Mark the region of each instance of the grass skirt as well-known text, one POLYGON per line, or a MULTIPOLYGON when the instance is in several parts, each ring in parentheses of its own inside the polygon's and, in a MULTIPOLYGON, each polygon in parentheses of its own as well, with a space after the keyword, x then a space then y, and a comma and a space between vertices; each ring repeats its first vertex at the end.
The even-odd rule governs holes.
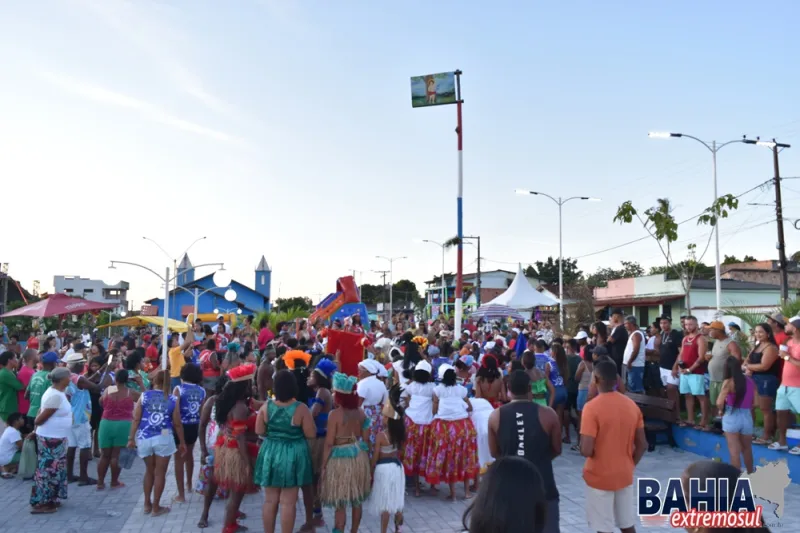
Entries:
POLYGON ((322 436, 323 437, 317 437, 309 441, 310 445, 310 453, 314 476, 320 476, 324 454, 324 448, 326 437, 322 436))
POLYGON ((404 418, 406 430, 406 441, 404 451, 403 463, 406 476, 425 475, 427 456, 430 438, 430 425, 419 425, 415 423, 407 416, 404 418))
POLYGON ((370 493, 371 479, 371 471, 366 444, 360 442, 334 446, 327 464, 324 476, 321 480, 320 489, 320 499, 324 506, 334 508, 358 507, 367 499, 370 493))
POLYGON ((403 511, 405 498, 405 478, 404 469, 400 462, 388 460, 384 462, 380 461, 377 465, 375 470, 373 487, 368 501, 367 506, 371 511, 377 514, 385 512, 392 514, 403 511))
POLYGON ((441 483, 454 483, 477 478, 480 470, 478 462, 477 443, 477 434, 473 423, 470 417, 456 421, 434 420, 430 426, 430 442, 426 461, 425 478, 427 482, 433 485, 441 483))
POLYGON ((220 489, 238 492, 247 492, 253 488, 253 478, 247 473, 251 471, 249 460, 242 458, 238 448, 232 448, 225 446, 220 446, 215 448, 214 459, 214 477, 220 489))

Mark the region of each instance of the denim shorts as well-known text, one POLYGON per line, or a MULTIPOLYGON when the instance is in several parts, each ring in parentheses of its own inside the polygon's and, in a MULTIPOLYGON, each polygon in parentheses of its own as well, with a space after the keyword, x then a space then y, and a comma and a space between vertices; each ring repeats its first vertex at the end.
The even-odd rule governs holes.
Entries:
POLYGON ((155 455, 159 457, 171 457, 177 450, 171 431, 167 434, 157 435, 158 436, 142 439, 137 439, 136 444, 139 457, 143 459, 155 455))
POLYGON ((777 393, 778 385, 778 378, 773 374, 753 374, 752 378, 757 387, 757 391, 759 396, 775 398, 777 393))
POLYGON ((638 393, 644 392, 644 366, 639 367, 634 367, 627 369, 627 380, 626 385, 629 392, 638 393))
POLYGON ((554 396, 553 407, 561 405, 566 405, 568 396, 566 387, 562 385, 562 386, 554 386, 555 392, 554 396))
POLYGON ((579 412, 583 410, 586 403, 587 403, 589 390, 587 389, 578 389, 577 405, 577 409, 579 412))
POLYGON ((730 406, 726 406, 722 421, 722 428, 725 433, 736 433, 744 435, 752 435, 754 430, 752 416, 750 409, 736 408, 730 406))

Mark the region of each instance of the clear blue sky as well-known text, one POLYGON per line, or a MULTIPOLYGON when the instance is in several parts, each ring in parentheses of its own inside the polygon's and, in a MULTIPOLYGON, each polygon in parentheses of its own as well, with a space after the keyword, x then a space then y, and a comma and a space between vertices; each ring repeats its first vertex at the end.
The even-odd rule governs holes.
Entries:
MULTIPOLYGON (((223 260, 243 282, 252 283, 252 270, 263 253, 273 268, 273 296, 328 294, 338 276, 356 268, 359 281, 375 283, 380 279, 369 271, 386 267, 374 255, 409 256, 395 265, 395 277, 423 281, 441 270, 441 254, 434 246, 414 243, 415 238, 445 240, 455 233, 456 153, 455 106, 412 110, 408 77, 457 69, 463 70, 465 233, 482 235, 486 270, 558 255, 557 208, 544 198, 514 196, 517 187, 566 196, 582 194, 603 198, 601 204, 571 203, 565 207, 564 254, 580 256, 643 236, 641 228, 621 228, 611 222, 617 205, 628 198, 645 207, 664 195, 674 202, 678 219, 693 216, 712 201, 711 159, 705 148, 689 140, 651 140, 647 131, 679 131, 724 142, 746 134, 798 144, 781 155, 782 175, 800 177, 800 106, 798 102, 800 41, 793 37, 800 11, 798 2, 780 1, 763 6, 750 2, 498 2, 408 2, 240 0, 236 2, 194 1, 44 0, 0 3, 0 162, 7 219, 2 259, 26 285, 36 278, 49 290, 54 274, 104 275, 108 259, 128 259, 160 269, 164 258, 140 236, 154 237, 175 256, 199 235, 209 236, 190 253, 195 263, 223 260)), ((746 195, 739 212, 722 225, 723 253, 774 258, 775 229, 770 208, 746 206, 745 201, 769 203, 772 190, 746 195)), ((774 175, 767 149, 734 144, 719 153, 720 193, 739 193, 774 175)), ((654 242, 646 241, 578 260, 584 272, 632 259, 649 266, 662 263, 654 242)), ((133 283, 135 303, 160 293, 156 279, 130 269, 122 275, 133 283)), ((786 217, 800 219, 800 180, 785 182, 786 217)), ((797 231, 787 224, 789 254, 800 248, 797 231)), ((704 233, 689 223, 681 228, 682 241, 704 233)), ((464 264, 473 271, 475 251, 467 247, 464 264)), ((449 253, 446 269, 455 270, 455 253, 449 253)))

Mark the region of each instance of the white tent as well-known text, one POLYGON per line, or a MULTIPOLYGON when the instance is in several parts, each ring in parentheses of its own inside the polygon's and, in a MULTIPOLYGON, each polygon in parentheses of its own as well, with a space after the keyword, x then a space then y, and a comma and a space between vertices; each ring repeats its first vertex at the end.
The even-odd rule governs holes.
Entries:
POLYGON ((533 288, 520 267, 513 281, 506 291, 498 296, 486 305, 496 304, 510 307, 519 310, 530 309, 541 306, 554 306, 559 304, 558 300, 552 298, 547 295, 540 292, 533 288))

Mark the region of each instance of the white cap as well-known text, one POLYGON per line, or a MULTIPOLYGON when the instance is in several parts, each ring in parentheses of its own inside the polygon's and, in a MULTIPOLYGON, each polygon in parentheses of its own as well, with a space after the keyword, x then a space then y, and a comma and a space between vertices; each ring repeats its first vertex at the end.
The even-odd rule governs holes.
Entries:
POLYGON ((587 339, 588 338, 588 334, 583 330, 581 330, 575 335, 574 339, 577 340, 587 339))
POLYGON ((422 360, 414 367, 414 371, 421 370, 426 372, 430 374, 432 372, 432 368, 430 364, 426 361, 422 360))
POLYGON ((454 367, 448 364, 443 364, 439 366, 438 371, 438 376, 440 380, 443 379, 444 374, 449 370, 454 370, 454 367))
POLYGON ((470 330, 465 329, 462 333, 464 334, 471 335, 471 334, 470 330))
POLYGON ((378 377, 383 378, 387 378, 388 376, 388 372, 386 368, 382 365, 379 364, 378 367, 379 372, 378 373, 378 377))
POLYGON ((219 313, 216 318, 218 321, 221 317, 222 318, 224 319, 224 315, 220 313, 220 315, 219 313))
POLYGON ((487 352, 491 350, 495 347, 496 343, 494 341, 490 341, 485 344, 484 348, 487 352))
POLYGON ((377 362, 372 359, 365 359, 358 363, 359 367, 363 368, 373 375, 379 374, 380 370, 380 366, 377 362))

